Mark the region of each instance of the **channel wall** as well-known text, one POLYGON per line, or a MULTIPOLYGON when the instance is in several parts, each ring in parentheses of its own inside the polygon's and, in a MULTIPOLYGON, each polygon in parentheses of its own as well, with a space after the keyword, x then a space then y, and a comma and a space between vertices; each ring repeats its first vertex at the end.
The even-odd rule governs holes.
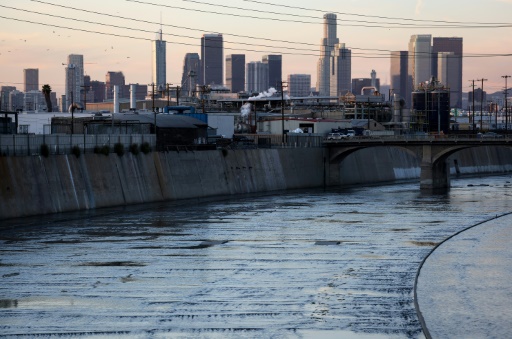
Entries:
MULTIPOLYGON (((107 156, 99 154, 66 155, 7 157, 0 157, 0 219, 4 219, 71 211, 162 201, 294 189, 314 188, 329 185, 325 178, 329 178, 329 167, 324 162, 327 156, 324 148, 289 148, 285 149, 253 149, 176 152, 156 152, 134 155, 130 153, 119 156, 113 153, 107 156)), ((420 171, 418 161, 401 150, 392 147, 361 150, 347 157, 338 167, 343 185, 366 184, 419 178, 420 171)), ((502 173, 512 172, 512 149, 481 147, 458 152, 449 159, 452 174, 502 173)))

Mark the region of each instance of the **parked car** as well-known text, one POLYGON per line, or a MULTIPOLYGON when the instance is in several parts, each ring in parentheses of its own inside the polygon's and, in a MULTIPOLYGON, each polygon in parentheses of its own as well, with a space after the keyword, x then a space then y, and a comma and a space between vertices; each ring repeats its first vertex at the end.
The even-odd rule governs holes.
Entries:
POLYGON ((338 140, 342 139, 342 134, 340 133, 329 133, 327 136, 327 140, 338 140))
POLYGON ((356 134, 355 130, 348 130, 346 135, 348 139, 349 138, 352 138, 356 136, 356 134))
POLYGON ((480 132, 478 135, 479 137, 484 138, 503 138, 503 135, 495 133, 496 132, 488 132, 481 134, 480 132))

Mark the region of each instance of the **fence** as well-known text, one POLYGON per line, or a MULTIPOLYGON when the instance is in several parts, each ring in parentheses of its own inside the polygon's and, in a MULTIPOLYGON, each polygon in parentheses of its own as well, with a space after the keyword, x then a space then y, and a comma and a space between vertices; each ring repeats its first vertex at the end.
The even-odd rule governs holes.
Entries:
POLYGON ((95 148, 108 145, 112 153, 114 150, 114 145, 118 143, 122 144, 125 149, 129 149, 130 145, 135 144, 141 145, 147 142, 153 150, 156 146, 156 136, 153 134, 122 134, 110 135, 100 134, 96 135, 90 134, 52 134, 48 135, 42 134, 31 134, 19 135, 0 135, 0 155, 22 156, 23 155, 39 155, 41 152, 41 145, 46 144, 50 154, 70 154, 73 147, 77 145, 82 153, 93 153, 95 148))

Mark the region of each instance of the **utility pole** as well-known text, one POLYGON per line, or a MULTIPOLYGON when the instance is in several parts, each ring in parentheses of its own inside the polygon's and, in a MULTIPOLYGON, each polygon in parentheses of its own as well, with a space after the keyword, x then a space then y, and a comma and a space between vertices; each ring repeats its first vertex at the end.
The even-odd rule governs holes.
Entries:
POLYGON ((508 110, 507 103, 507 98, 508 92, 507 83, 507 79, 511 77, 510 75, 506 75, 501 77, 505 79, 505 92, 504 90, 505 98, 505 133, 507 136, 508 132, 508 113, 507 108, 508 110))
POLYGON ((84 85, 79 87, 83 88, 84 94, 84 98, 83 96, 84 101, 83 110, 86 110, 86 106, 87 92, 90 86, 88 85, 84 85))
POLYGON ((281 97, 281 105, 282 123, 282 144, 284 144, 285 140, 284 118, 284 88, 288 87, 287 86, 284 81, 280 81, 281 97))
POLYGON ((179 102, 180 92, 181 87, 180 86, 176 86, 176 96, 177 106, 179 106, 179 102))
POLYGON ((470 80, 468 81, 472 81, 472 129, 474 132, 475 128, 475 122, 474 117, 475 119, 475 100, 474 96, 475 80, 470 80))
POLYGON ((167 98, 167 106, 170 106, 170 85, 173 85, 168 83, 166 84, 167 98))
POLYGON ((483 79, 477 79, 477 81, 481 81, 481 102, 480 119, 480 130, 482 133, 483 129, 483 106, 484 100, 483 102, 484 86, 483 88, 484 81, 485 81, 489 80, 487 79, 481 78, 483 79))
POLYGON ((152 83, 148 85, 150 85, 152 89, 151 91, 152 101, 152 110, 154 114, 154 132, 156 136, 156 119, 155 102, 155 83, 152 83))

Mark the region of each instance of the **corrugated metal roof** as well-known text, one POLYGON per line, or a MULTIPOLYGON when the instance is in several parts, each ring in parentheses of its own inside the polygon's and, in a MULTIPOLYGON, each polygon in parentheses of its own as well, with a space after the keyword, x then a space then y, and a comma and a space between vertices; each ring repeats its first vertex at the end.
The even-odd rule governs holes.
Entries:
MULTIPOLYGON (((188 128, 192 129, 200 127, 208 127, 207 123, 200 120, 188 116, 176 114, 164 114, 160 113, 156 115, 156 121, 157 127, 162 128, 188 128)), ((138 121, 142 123, 147 123, 154 124, 155 120, 155 117, 153 113, 147 114, 148 113, 142 114, 124 113, 126 114, 114 114, 114 120, 118 120, 125 121, 131 120, 138 121)))

